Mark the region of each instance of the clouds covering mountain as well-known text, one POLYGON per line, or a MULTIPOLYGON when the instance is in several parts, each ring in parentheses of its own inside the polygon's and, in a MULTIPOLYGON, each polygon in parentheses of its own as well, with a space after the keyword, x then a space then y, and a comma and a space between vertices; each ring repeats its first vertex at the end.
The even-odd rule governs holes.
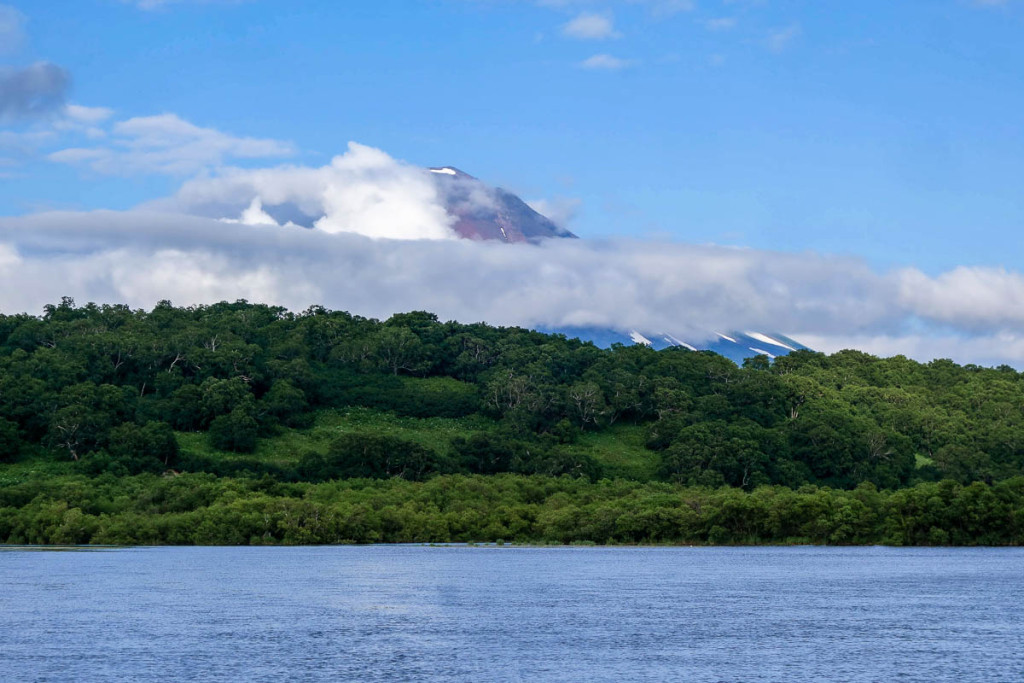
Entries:
MULTIPOLYGON (((662 330, 694 346, 716 331, 743 330, 780 331, 820 351, 851 347, 888 355, 902 352, 924 360, 939 357, 988 364, 1024 362, 1024 276, 998 268, 964 267, 932 275, 910 267, 879 272, 857 258, 639 240, 538 239, 522 230, 525 241, 459 239, 460 211, 451 211, 450 196, 430 171, 397 161, 380 151, 356 145, 325 167, 284 166, 264 169, 226 169, 190 180, 172 197, 127 212, 47 213, 0 219, 0 311, 35 311, 67 294, 80 301, 119 302, 145 308, 164 298, 182 305, 243 298, 300 309, 316 303, 378 318, 414 308, 435 311, 441 318, 552 328, 587 327, 653 334, 662 330)), ((493 196, 464 195, 467 211, 494 211, 493 196)))
POLYGON ((575 237, 530 207, 515 194, 490 186, 452 166, 425 169, 396 161, 382 151, 352 142, 346 154, 335 157, 328 166, 313 168, 289 166, 253 170, 229 169, 214 177, 204 176, 187 182, 173 198, 152 202, 148 208, 252 224, 289 225, 314 228, 327 233, 354 233, 376 238, 407 239, 492 239, 508 242, 532 242, 551 237, 575 237))
POLYGON ((575 238, 571 232, 558 226, 545 216, 536 211, 515 195, 500 188, 490 187, 472 176, 452 167, 438 167, 429 169, 442 195, 447 213, 456 219, 452 228, 460 237, 470 239, 490 239, 513 243, 524 242, 535 242, 548 238, 575 238))

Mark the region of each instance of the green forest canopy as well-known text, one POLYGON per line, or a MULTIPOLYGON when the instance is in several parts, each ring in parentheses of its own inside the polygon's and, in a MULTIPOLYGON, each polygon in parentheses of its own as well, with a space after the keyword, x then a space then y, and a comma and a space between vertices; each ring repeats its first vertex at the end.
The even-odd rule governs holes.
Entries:
MULTIPOLYGON (((0 464, 0 513, 53 504, 78 511, 56 492, 73 480, 81 486, 111 486, 111 476, 130 488, 161 474, 200 473, 230 481, 247 480, 302 487, 305 495, 335 481, 384 479, 414 482, 491 475, 572 477, 584 488, 611 477, 633 479, 632 487, 735 487, 741 497, 766 487, 844 491, 893 491, 940 482, 967 492, 972 484, 1020 492, 1017 478, 1024 473, 1024 383, 1013 367, 985 368, 939 360, 924 365, 901 356, 883 359, 852 350, 829 355, 802 350, 772 361, 758 355, 740 367, 716 353, 616 345, 606 350, 578 340, 521 329, 440 321, 428 312, 410 312, 380 321, 315 307, 301 313, 243 301, 185 308, 161 302, 151 312, 95 303, 80 307, 67 298, 41 315, 0 315, 0 464), (358 428, 331 435, 315 426, 333 410, 364 410, 358 428), (627 442, 636 466, 622 467, 615 460, 627 442), (413 432, 382 428, 388 420, 408 420, 413 432), (267 456, 271 444, 292 443, 293 449, 267 456), (27 486, 36 493, 30 498, 11 493, 27 486)), ((3 521, 0 514, 0 540, 38 538, 3 521)), ((953 542, 950 529, 941 525, 931 541, 953 542)), ((720 540, 749 538, 720 525, 720 540)), ((1010 502, 1001 523, 1008 528, 1019 503, 1010 502)), ((828 538, 795 532, 761 538, 828 538)), ((679 541, 686 536, 658 533, 639 537, 679 541)), ((713 542, 710 526, 690 538, 713 542)), ((449 533, 422 533, 420 541, 453 536, 449 533)), ((331 541, 374 539, 345 533, 331 541)), ((928 540, 930 527, 906 542, 928 540)), ((615 533, 582 540, 616 540, 615 533)), ((636 533, 618 540, 640 541, 636 533)))

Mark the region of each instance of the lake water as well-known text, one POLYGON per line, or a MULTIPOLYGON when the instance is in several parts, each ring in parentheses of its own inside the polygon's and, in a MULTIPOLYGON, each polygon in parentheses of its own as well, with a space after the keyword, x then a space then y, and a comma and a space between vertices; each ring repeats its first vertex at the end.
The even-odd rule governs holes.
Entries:
POLYGON ((148 548, 74 552, 0 551, 0 679, 7 681, 178 680, 241 681, 795 681, 1024 681, 1024 549, 754 548, 507 548, 372 546, 273 548, 148 548))

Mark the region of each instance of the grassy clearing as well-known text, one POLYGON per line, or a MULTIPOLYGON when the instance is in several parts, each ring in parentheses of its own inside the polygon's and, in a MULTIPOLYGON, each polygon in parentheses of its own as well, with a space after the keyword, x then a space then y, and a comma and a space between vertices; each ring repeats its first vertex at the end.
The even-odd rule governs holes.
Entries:
POLYGON ((930 458, 919 453, 915 454, 915 466, 917 470, 930 465, 934 465, 934 460, 930 458))
POLYGON ((67 475, 74 473, 74 463, 70 460, 56 460, 43 455, 36 454, 32 456, 24 457, 19 461, 0 465, 0 486, 6 486, 18 484, 25 481, 43 478, 49 478, 67 475))
POLYGON ((601 463, 604 469, 604 475, 608 478, 620 478, 647 481, 654 479, 658 463, 657 454, 645 448, 646 429, 640 426, 622 424, 610 427, 598 432, 588 432, 580 437, 578 444, 587 453, 601 463))
POLYGON ((210 445, 207 433, 176 433, 182 451, 212 456, 222 459, 256 460, 277 465, 294 465, 306 451, 325 453, 330 442, 342 434, 351 433, 363 433, 393 436, 417 443, 440 452, 446 451, 451 438, 458 435, 468 435, 493 428, 493 422, 478 415, 461 418, 423 418, 401 417, 389 412, 360 407, 351 407, 318 411, 313 426, 308 429, 284 429, 277 435, 259 440, 255 453, 242 455, 216 450, 210 445))
MULTIPOLYGON (((397 416, 393 413, 362 407, 351 407, 318 411, 313 426, 307 429, 284 429, 277 435, 259 440, 255 453, 243 455, 212 449, 207 433, 176 433, 183 452, 215 457, 222 460, 259 461, 280 466, 295 465, 303 454, 312 451, 324 453, 332 440, 345 433, 363 433, 392 436, 414 442, 442 453, 448 450, 451 439, 456 436, 467 436, 495 428, 493 420, 477 415, 460 418, 418 418, 397 416)), ((645 428, 631 425, 616 425, 597 433, 583 433, 574 448, 583 451, 601 463, 607 477, 649 481, 654 478, 657 462, 656 454, 644 448, 645 428)))
MULTIPOLYGON (((241 454, 217 450, 211 446, 208 434, 204 432, 176 432, 181 452, 213 458, 219 461, 248 463, 254 460, 267 464, 287 468, 295 465, 305 453, 312 451, 325 453, 330 443, 339 436, 348 433, 363 433, 391 436, 414 442, 442 453, 448 452, 453 436, 466 436, 495 429, 496 423, 488 418, 477 415, 460 418, 418 418, 397 416, 393 413, 364 407, 351 407, 318 411, 312 426, 307 429, 282 429, 277 435, 259 439, 255 453, 241 454)), ((658 461, 656 454, 644 448, 646 430, 642 427, 622 424, 601 431, 583 433, 571 448, 585 453, 596 459, 603 467, 605 477, 647 481, 654 480, 658 461)), ((0 467, 0 486, 38 478, 66 475, 77 472, 75 462, 58 459, 54 453, 40 451, 0 467)))

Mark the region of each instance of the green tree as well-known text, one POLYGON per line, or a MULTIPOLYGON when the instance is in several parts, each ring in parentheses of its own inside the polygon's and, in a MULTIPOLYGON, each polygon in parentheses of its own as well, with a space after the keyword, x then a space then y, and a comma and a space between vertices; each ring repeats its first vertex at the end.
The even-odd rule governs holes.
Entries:
POLYGON ((351 478, 396 478, 414 480, 421 480, 431 473, 448 469, 447 464, 432 450, 419 444, 390 436, 354 433, 341 436, 330 444, 327 455, 309 454, 301 460, 299 470, 303 478, 312 481, 351 478))
POLYGON ((252 416, 251 411, 241 407, 233 410, 227 414, 216 417, 210 424, 209 435, 210 442, 213 447, 221 450, 245 453, 253 452, 256 448, 259 429, 259 425, 256 419, 252 416))
POLYGON ((83 455, 105 447, 108 441, 110 430, 127 419, 132 409, 127 394, 122 388, 112 385, 97 385, 90 383, 80 383, 66 388, 60 393, 59 406, 51 417, 48 434, 49 446, 65 451, 73 460, 77 460, 83 455))
POLYGON ((309 422, 302 417, 309 408, 305 393, 294 385, 288 380, 282 379, 274 382, 270 389, 259 401, 259 409, 264 411, 275 421, 288 426, 308 426, 309 422))
POLYGON ((125 462, 131 471, 143 471, 164 468, 173 465, 178 455, 179 447, 172 428, 165 422, 152 421, 140 426, 133 423, 125 423, 111 430, 109 448, 111 455, 125 462))

